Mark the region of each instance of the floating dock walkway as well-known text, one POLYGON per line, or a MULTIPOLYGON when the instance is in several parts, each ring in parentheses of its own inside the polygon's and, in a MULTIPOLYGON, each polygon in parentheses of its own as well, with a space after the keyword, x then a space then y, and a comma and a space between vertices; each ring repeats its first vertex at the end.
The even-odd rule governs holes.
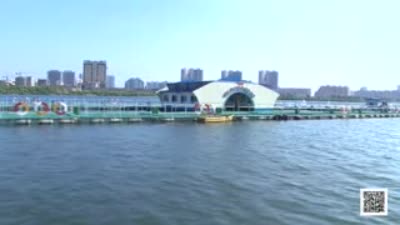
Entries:
MULTIPOLYGON (((0 124, 29 125, 34 124, 41 125, 64 124, 101 124, 105 123, 112 124, 127 123, 150 122, 194 122, 200 117, 200 113, 193 110, 193 108, 181 109, 178 110, 172 107, 159 106, 155 107, 148 106, 140 107, 114 107, 83 106, 68 106, 62 103, 57 103, 50 106, 43 102, 32 106, 24 103, 18 103, 13 106, 0 107, 0 124)), ((398 110, 363 108, 345 110, 324 108, 318 109, 310 107, 308 108, 293 108, 277 108, 259 111, 242 111, 238 112, 226 111, 221 110, 215 113, 221 115, 234 115, 234 121, 254 120, 271 121, 304 120, 358 119, 369 118, 395 118, 400 117, 400 111, 398 110)))

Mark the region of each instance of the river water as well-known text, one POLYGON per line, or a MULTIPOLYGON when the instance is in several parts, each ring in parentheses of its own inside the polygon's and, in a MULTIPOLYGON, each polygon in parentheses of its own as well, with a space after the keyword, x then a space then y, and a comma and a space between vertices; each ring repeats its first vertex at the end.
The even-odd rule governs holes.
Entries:
POLYGON ((58 224, 62 225, 83 224, 169 224, 195 225, 290 224, 397 224, 400 220, 400 119, 366 119, 361 120, 291 121, 285 122, 263 121, 252 121, 210 125, 190 123, 174 123, 158 124, 150 123, 107 125, 1 126, 0 133, 0 224, 58 224), (385 217, 360 217, 359 188, 389 188, 389 215, 385 217))

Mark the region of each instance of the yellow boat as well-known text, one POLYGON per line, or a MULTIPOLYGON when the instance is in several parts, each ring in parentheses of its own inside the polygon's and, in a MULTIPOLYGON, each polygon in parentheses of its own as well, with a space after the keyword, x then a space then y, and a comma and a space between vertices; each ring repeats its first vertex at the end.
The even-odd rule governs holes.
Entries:
POLYGON ((205 116, 200 116, 198 119, 199 122, 208 123, 218 123, 229 122, 233 120, 233 115, 226 116, 220 115, 203 115, 205 116))

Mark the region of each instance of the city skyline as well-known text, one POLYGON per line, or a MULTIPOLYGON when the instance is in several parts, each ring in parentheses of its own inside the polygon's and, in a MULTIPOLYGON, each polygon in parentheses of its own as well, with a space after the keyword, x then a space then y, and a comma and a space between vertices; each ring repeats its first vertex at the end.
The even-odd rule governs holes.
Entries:
MULTIPOLYGON (((242 72, 237 70, 221 70, 221 77, 217 79, 210 80, 203 80, 206 81, 249 81, 253 83, 261 84, 273 90, 286 89, 309 89, 313 92, 317 92, 322 86, 344 87, 342 86, 349 87, 349 91, 355 91, 353 92, 362 91, 400 91, 400 85, 396 85, 395 88, 393 86, 387 89, 372 89, 366 86, 362 86, 357 89, 352 89, 346 84, 341 85, 331 84, 320 84, 314 91, 312 88, 299 86, 293 87, 282 87, 278 81, 279 74, 278 71, 258 70, 258 80, 256 81, 244 79, 240 80, 232 79, 224 79, 224 76, 232 75, 230 73, 236 74, 237 72, 242 78, 242 72), (264 78, 259 77, 264 74, 269 72, 274 75, 274 87, 270 87, 268 83, 264 83, 264 78)), ((43 78, 42 76, 37 76, 30 74, 25 74, 21 72, 16 72, 10 77, 4 76, 0 76, 0 80, 4 80, 6 78, 10 81, 16 80, 21 77, 29 77, 31 82, 35 81, 44 80, 43 79, 47 81, 49 86, 55 86, 59 85, 63 86, 74 86, 70 83, 77 84, 81 81, 83 85, 85 81, 75 76, 75 71, 69 70, 59 70, 53 69, 47 71, 47 78, 43 78), (57 78, 52 82, 49 74, 54 72, 59 73, 57 78), (74 78, 67 78, 70 80, 67 85, 65 83, 64 77, 66 73, 74 78), (58 83, 55 81, 58 80, 58 83)), ((191 68, 182 68, 180 71, 180 81, 165 81, 146 80, 141 76, 136 76, 132 75, 124 80, 122 86, 115 86, 115 75, 105 74, 105 86, 102 88, 107 88, 108 79, 111 78, 112 82, 112 87, 108 87, 109 88, 124 88, 126 85, 126 81, 130 80, 133 78, 142 80, 144 84, 151 83, 167 83, 165 82, 173 83, 183 81, 187 81, 191 82, 202 81, 203 75, 203 70, 200 68, 195 69, 191 68), (201 75, 199 80, 185 80, 187 79, 182 80, 182 71, 188 72, 195 71, 199 71, 201 75)), ((97 61, 84 60, 83 71, 85 67, 85 62, 96 62, 106 63, 106 61, 97 61)), ((81 74, 83 78, 85 74, 81 74)), ((185 75, 189 75, 189 73, 185 75)))
MULTIPOLYGON (((337 97, 341 98, 346 97, 375 98, 392 99, 399 99, 400 93, 400 85, 398 85, 396 90, 370 90, 366 87, 363 87, 358 90, 350 90, 349 86, 327 85, 322 85, 312 94, 311 88, 297 87, 284 87, 280 86, 278 81, 279 73, 276 71, 259 71, 259 84, 277 92, 284 98, 300 98, 304 99, 309 97, 324 98, 337 97)), ((107 90, 115 89, 114 82, 116 78, 112 75, 105 75, 105 86, 91 85, 98 82, 92 79, 97 79, 102 77, 107 68, 106 61, 96 61, 84 60, 83 67, 86 72, 83 77, 90 78, 87 82, 76 83, 75 75, 75 71, 66 70, 62 72, 59 70, 48 70, 48 79, 38 79, 36 83, 31 76, 21 76, 24 74, 18 73, 13 84, 0 79, 0 85, 13 85, 23 87, 42 86, 62 86, 78 90, 87 89, 87 90, 100 89, 107 90), (100 66, 99 70, 93 67, 100 66)), ((132 77, 125 81, 124 89, 129 90, 151 90, 156 91, 165 87, 168 81, 144 81, 138 77, 132 77)), ((203 81, 203 72, 200 68, 195 69, 191 68, 181 68, 181 82, 186 83, 203 81)), ((229 71, 223 70, 221 73, 221 78, 215 82, 222 81, 237 82, 244 81, 241 79, 242 71, 229 71)))
POLYGON ((150 2, 146 1, 100 1, 71 2, 67 1, 54 2, 47 0, 36 2, 23 0, 1 3, 0 12, 0 21, 4 34, 0 46, 2 50, 0 76, 11 75, 20 72, 39 78, 45 76, 48 69, 55 68, 73 70, 78 74, 82 73, 81 63, 83 59, 106 59, 109 66, 109 73, 116 75, 116 85, 121 88, 124 82, 132 76, 138 76, 145 80, 160 80, 179 81, 179 69, 186 67, 201 68, 204 72, 204 80, 218 80, 222 70, 239 70, 243 72, 243 79, 257 82, 258 70, 277 70, 280 75, 279 86, 290 87, 311 87, 314 93, 319 86, 328 84, 349 86, 351 90, 358 90, 364 86, 377 90, 395 89, 400 70, 398 66, 400 45, 397 41, 400 37, 400 32, 396 29, 400 16, 396 11, 400 3, 396 1, 387 1, 378 3, 362 1, 346 1, 340 0, 333 2, 308 1, 304 2, 288 1, 256 1, 252 2, 220 0, 189 1, 175 0, 150 2), (11 12, 19 11, 18 17, 11 12))

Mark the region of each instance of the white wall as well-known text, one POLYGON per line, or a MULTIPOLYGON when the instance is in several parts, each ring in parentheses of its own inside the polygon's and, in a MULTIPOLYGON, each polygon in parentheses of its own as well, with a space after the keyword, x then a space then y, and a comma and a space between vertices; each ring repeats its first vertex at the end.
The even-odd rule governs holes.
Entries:
MULTIPOLYGON (((238 84, 234 82, 213 82, 206 85, 194 91, 194 93, 197 97, 200 104, 210 104, 214 107, 224 107, 225 102, 230 95, 223 97, 224 93, 230 89, 238 86, 238 84)), ((254 103, 255 108, 269 108, 273 107, 279 95, 279 94, 261 85, 249 83, 244 83, 241 87, 247 88, 255 95, 252 99, 254 103)))

